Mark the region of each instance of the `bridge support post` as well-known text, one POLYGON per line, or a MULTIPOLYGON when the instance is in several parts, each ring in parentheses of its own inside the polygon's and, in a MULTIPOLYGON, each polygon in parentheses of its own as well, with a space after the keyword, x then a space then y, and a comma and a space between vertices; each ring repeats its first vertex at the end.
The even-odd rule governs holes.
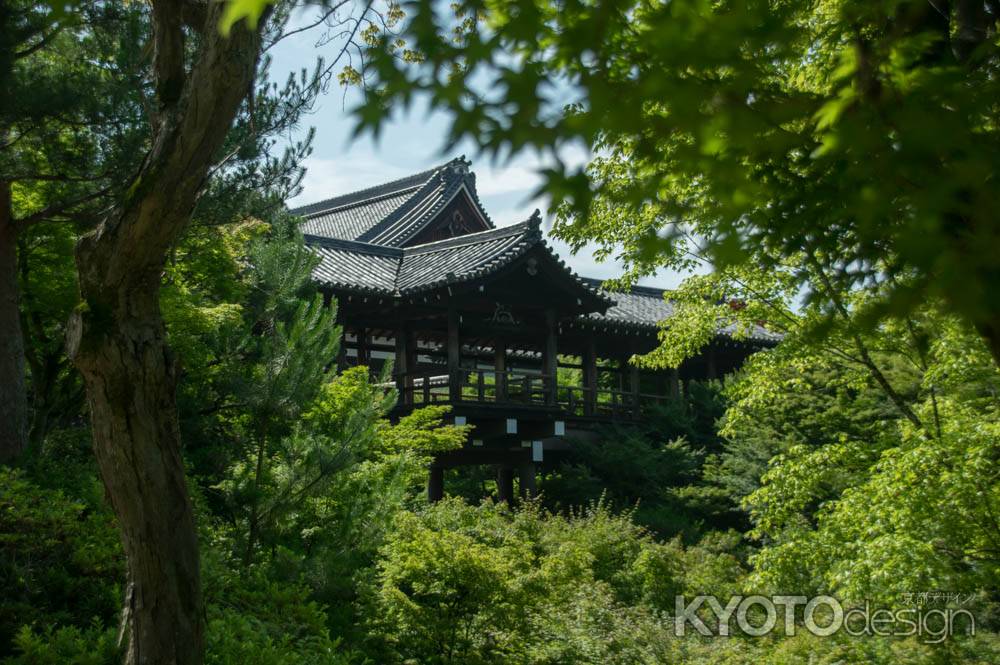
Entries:
POLYGON ((431 503, 437 502, 443 498, 443 474, 444 470, 442 467, 432 464, 429 468, 427 489, 428 499, 431 503))
POLYGON ((497 466, 497 476, 498 498, 499 502, 504 502, 512 506, 514 493, 513 486, 513 466, 509 464, 502 464, 497 466))
POLYGON ((528 462, 520 464, 518 469, 520 496, 526 499, 534 498, 537 494, 536 481, 536 468, 534 462, 528 462))

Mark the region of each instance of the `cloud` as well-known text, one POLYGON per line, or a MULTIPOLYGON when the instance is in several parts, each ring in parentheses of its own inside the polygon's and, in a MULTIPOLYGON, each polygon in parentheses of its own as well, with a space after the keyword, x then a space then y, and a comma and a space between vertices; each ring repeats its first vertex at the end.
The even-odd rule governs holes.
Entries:
POLYGON ((302 162, 307 170, 302 182, 302 193, 287 202, 289 206, 293 207, 319 201, 391 181, 412 174, 415 170, 402 166, 394 165, 374 156, 351 155, 341 159, 310 157, 302 162))
MULTIPOLYGON (((495 166, 485 161, 472 165, 477 174, 477 188, 482 196, 501 195, 515 193, 523 193, 526 197, 537 191, 544 182, 540 171, 555 164, 554 158, 549 155, 542 156, 535 153, 526 153, 508 161, 495 166)), ((570 146, 559 151, 560 158, 565 165, 571 168, 582 166, 589 160, 589 153, 583 149, 570 146)))
POLYGON ((476 173, 476 186, 480 196, 484 197, 518 193, 528 196, 536 191, 542 183, 542 179, 534 169, 523 166, 512 166, 514 167, 494 169, 490 168, 474 169, 476 173))

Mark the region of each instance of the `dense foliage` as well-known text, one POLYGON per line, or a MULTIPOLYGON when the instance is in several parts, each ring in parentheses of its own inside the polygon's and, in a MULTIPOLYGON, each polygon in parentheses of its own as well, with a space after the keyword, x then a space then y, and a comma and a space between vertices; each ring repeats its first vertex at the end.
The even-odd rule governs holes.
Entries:
MULTIPOLYGON (((190 230, 162 287, 162 304, 183 371, 180 403, 204 551, 208 662, 303 662, 620 663, 991 662, 998 656, 997 539, 997 398, 1000 376, 980 338, 960 322, 930 308, 913 324, 857 333, 899 404, 864 365, 850 362, 825 342, 790 324, 784 344, 758 355, 726 382, 691 386, 688 399, 651 418, 646 428, 607 430, 597 442, 577 442, 570 457, 542 471, 540 499, 513 509, 495 504, 472 482, 453 484, 463 495, 429 506, 424 490, 429 454, 462 445, 465 429, 443 424, 443 408, 426 408, 391 425, 384 416, 396 397, 362 367, 336 372, 337 328, 307 278, 312 262, 292 224, 281 218, 190 230), (938 645, 914 638, 774 636, 770 639, 679 637, 674 634, 675 596, 782 592, 787 589, 900 608, 909 592, 943 590, 965 593, 978 621, 976 638, 961 633, 938 645)), ((0 607, 4 655, 17 663, 112 663, 117 657, 117 616, 124 565, 112 515, 99 489, 84 428, 71 424, 54 432, 20 470, 5 470, 0 517, 0 570, 9 592, 0 607)), ((701 299, 678 291, 679 325, 664 332, 663 354, 677 353, 698 331, 701 299)))
MULTIPOLYGON (((594 150, 597 158, 584 170, 558 162, 546 172, 545 191, 565 214, 555 233, 577 247, 597 240, 601 256, 622 255, 636 276, 666 265, 707 261, 716 266, 775 267, 805 255, 842 291, 878 282, 883 288, 868 304, 870 317, 913 311, 931 297, 976 328, 1000 363, 1000 306, 995 248, 1000 239, 994 178, 1000 137, 996 120, 999 4, 990 1, 938 0, 772 0, 702 1, 470 0, 453 4, 461 20, 434 10, 434 0, 419 1, 403 35, 424 58, 424 67, 407 66, 380 49, 371 50, 371 67, 379 94, 369 95, 358 112, 359 130, 378 131, 387 107, 422 100, 453 117, 449 142, 470 139, 488 153, 501 156, 530 150, 555 152, 569 145, 594 150)), ((816 291, 816 274, 790 275, 808 293, 816 291)))

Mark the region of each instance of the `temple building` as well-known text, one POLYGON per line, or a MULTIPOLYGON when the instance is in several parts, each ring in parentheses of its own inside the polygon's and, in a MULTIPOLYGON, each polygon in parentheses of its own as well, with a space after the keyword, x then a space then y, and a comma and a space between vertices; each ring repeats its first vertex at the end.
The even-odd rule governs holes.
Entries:
POLYGON ((534 492, 536 465, 565 449, 575 433, 585 433, 604 423, 637 421, 652 404, 684 398, 689 381, 716 378, 738 367, 747 355, 776 339, 762 327, 751 339, 735 340, 723 329, 701 354, 674 371, 645 371, 628 362, 631 356, 655 349, 660 322, 668 321, 673 311, 662 290, 636 286, 625 292, 605 292, 600 281, 575 274, 544 241, 537 210, 526 222, 497 227, 477 197, 475 176, 464 157, 402 179, 292 210, 304 219, 305 242, 321 259, 313 274, 325 293, 337 299, 344 334, 340 366, 368 365, 376 376, 389 359, 399 396, 395 417, 428 404, 450 404, 455 423, 475 425, 467 447, 437 456, 429 471, 428 494, 432 501, 443 496, 443 469, 460 464, 495 464, 501 500, 512 500, 515 473, 522 492, 534 492))

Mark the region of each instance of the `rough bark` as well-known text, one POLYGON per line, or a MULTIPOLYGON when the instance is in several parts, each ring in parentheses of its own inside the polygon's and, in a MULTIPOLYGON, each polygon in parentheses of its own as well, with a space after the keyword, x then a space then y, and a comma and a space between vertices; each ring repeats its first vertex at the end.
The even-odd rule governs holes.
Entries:
POLYGON ((11 463, 26 449, 28 432, 28 408, 25 379, 24 339, 20 321, 18 298, 16 231, 12 218, 10 182, 0 180, 0 463, 11 463))
POLYGON ((126 195, 93 232, 80 240, 76 252, 81 302, 71 318, 68 333, 69 354, 83 377, 93 425, 94 449, 107 492, 120 524, 128 575, 122 630, 127 645, 125 663, 201 663, 204 625, 196 529, 182 461, 175 396, 176 369, 165 340, 165 331, 159 306, 159 287, 167 253, 189 220, 209 170, 253 78, 260 47, 259 36, 240 23, 226 40, 215 29, 225 3, 209 3, 195 64, 188 73, 183 66, 182 2, 153 1, 154 64, 157 96, 151 149, 126 195))

